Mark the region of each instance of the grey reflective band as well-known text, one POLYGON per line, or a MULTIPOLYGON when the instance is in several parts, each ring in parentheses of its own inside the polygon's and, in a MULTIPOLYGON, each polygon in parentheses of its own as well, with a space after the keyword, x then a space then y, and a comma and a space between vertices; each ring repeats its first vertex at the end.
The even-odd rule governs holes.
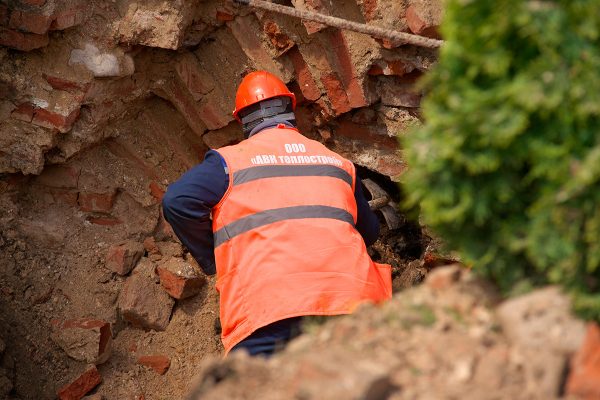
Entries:
POLYGON ((233 185, 238 185, 259 179, 277 177, 294 177, 321 176, 337 178, 342 180, 352 187, 352 179, 351 175, 341 168, 329 165, 265 165, 261 166, 251 167, 234 172, 233 181, 233 185))
POLYGON ((351 214, 343 209, 335 207, 316 205, 311 205, 307 206, 299 206, 280 208, 263 211, 241 218, 221 228, 214 233, 214 248, 219 246, 230 239, 256 228, 281 221, 295 219, 324 218, 337 220, 349 223, 354 227, 354 220, 351 214))

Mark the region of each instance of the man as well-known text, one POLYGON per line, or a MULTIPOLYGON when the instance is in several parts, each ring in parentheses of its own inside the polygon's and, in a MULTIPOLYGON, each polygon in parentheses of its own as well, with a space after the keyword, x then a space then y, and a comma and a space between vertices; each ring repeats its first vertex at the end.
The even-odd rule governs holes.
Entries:
POLYGON ((307 139, 298 132, 295 121, 295 97, 280 79, 265 71, 256 71, 245 76, 237 91, 234 117, 241 123, 246 139, 239 144, 209 151, 202 163, 190 170, 168 188, 163 200, 164 215, 180 239, 208 274, 217 274, 217 289, 220 293, 220 312, 222 339, 226 354, 233 349, 245 349, 252 355, 269 355, 296 335, 302 316, 338 315, 351 313, 361 302, 379 302, 391 297, 391 274, 389 265, 375 264, 367 254, 366 245, 374 243, 379 232, 379 224, 363 195, 353 164, 316 141, 307 139))

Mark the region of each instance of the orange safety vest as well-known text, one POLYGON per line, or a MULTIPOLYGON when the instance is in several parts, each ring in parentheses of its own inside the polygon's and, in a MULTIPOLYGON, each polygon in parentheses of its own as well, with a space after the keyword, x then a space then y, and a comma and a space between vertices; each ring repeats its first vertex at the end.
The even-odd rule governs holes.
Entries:
POLYGON ((213 227, 217 277, 217 289, 220 293, 220 314, 222 329, 222 339, 226 354, 238 343, 259 328, 286 318, 309 315, 335 315, 351 313, 361 302, 379 302, 391 298, 391 269, 389 265, 374 263, 368 255, 364 241, 356 229, 357 207, 354 195, 355 171, 353 164, 316 141, 308 139, 294 129, 280 125, 276 128, 267 129, 236 145, 225 147, 217 150, 226 161, 229 177, 229 186, 222 200, 213 209, 213 227))

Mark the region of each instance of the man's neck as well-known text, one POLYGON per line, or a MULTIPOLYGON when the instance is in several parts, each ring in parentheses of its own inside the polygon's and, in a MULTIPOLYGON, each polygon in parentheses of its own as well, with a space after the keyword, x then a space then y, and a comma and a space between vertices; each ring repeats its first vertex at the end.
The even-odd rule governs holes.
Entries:
POLYGON ((283 118, 274 117, 264 121, 253 128, 248 136, 248 138, 261 131, 266 129, 273 128, 280 124, 283 124, 291 128, 297 128, 294 122, 288 120, 283 118))

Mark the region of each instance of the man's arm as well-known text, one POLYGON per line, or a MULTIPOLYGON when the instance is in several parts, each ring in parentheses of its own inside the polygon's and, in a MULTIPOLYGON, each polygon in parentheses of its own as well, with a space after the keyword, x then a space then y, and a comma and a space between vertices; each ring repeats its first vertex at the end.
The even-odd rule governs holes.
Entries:
POLYGON ((357 221, 356 228, 363 238, 367 246, 371 245, 377 240, 380 229, 379 221, 377 217, 370 208, 367 200, 364 195, 360 178, 357 177, 356 180, 354 193, 357 205, 357 221))
POLYGON ((211 209, 221 200, 227 189, 229 182, 228 176, 225 172, 222 158, 217 152, 209 151, 206 155, 204 161, 187 172, 177 181, 169 185, 162 202, 165 219, 170 223, 176 235, 189 250, 206 274, 211 275, 216 273, 212 224, 210 217, 211 209))

